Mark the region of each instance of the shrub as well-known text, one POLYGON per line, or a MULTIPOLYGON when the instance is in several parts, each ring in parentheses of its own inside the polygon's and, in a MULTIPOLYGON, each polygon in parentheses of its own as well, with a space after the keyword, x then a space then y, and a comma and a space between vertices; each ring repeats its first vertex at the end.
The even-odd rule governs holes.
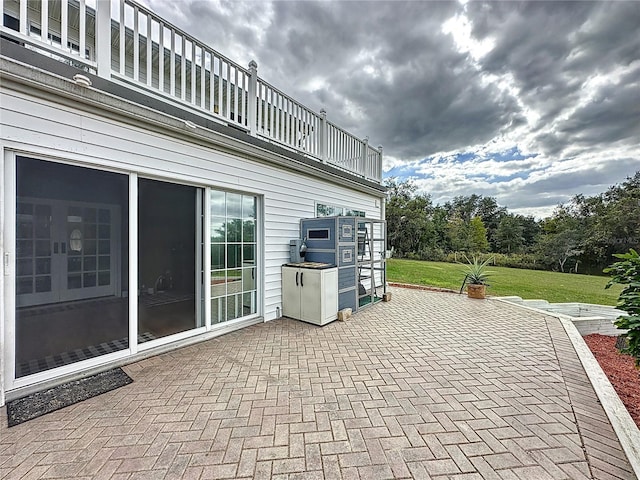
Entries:
POLYGON ((627 313, 627 315, 620 316, 615 323, 618 328, 629 330, 625 335, 627 342, 627 346, 620 351, 627 353, 635 357, 635 361, 636 367, 640 367, 640 255, 634 249, 630 249, 628 253, 622 254, 614 254, 615 257, 621 259, 621 261, 615 262, 603 272, 612 274, 612 278, 607 284, 605 288, 609 288, 614 284, 619 284, 626 285, 619 297, 617 307, 627 313))
MULTIPOLYGON (((473 256, 481 261, 490 260, 487 262, 493 266, 540 270, 544 270, 545 266, 541 264, 535 254, 511 254, 489 253, 480 253, 473 256)), ((451 263, 457 263, 464 260, 466 257, 466 252, 451 252, 442 260, 451 263)))

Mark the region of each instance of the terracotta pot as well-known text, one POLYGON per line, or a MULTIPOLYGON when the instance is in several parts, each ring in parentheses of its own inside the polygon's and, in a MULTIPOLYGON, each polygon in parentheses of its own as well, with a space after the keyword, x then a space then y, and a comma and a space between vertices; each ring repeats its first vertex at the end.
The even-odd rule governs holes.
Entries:
POLYGON ((481 299, 485 299, 486 287, 485 285, 472 284, 469 284, 467 285, 467 289, 468 297, 470 298, 481 299))

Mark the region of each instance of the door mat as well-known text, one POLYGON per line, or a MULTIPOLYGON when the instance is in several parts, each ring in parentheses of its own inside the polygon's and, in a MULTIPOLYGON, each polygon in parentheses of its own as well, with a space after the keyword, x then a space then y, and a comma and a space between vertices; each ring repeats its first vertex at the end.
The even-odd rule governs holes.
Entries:
POLYGON ((38 392, 7 403, 8 426, 11 427, 46 414, 129 384, 134 381, 120 368, 116 368, 111 370, 103 372, 81 379, 63 384, 44 391, 38 392))

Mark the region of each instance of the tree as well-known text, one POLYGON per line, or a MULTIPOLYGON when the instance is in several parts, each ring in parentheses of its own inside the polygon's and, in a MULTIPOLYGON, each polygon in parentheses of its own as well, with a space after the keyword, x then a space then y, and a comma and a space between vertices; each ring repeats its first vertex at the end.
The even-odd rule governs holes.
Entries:
POLYGON ((507 209, 504 207, 500 207, 494 197, 482 197, 477 206, 476 215, 482 219, 483 223, 487 230, 487 237, 489 241, 491 251, 497 251, 497 246, 495 240, 495 235, 501 220, 507 213, 507 209))
POLYGON ((487 231, 481 218, 476 216, 471 219, 469 226, 469 238, 470 250, 475 253, 485 252, 489 250, 489 243, 487 237, 487 231))
POLYGON ((449 219, 446 228, 446 233, 449 245, 452 251, 469 251, 468 232, 467 225, 462 218, 456 216, 449 219))
POLYGON ((393 248, 396 255, 401 257, 425 251, 435 240, 433 225, 430 219, 433 208, 430 197, 423 194, 416 194, 416 186, 409 180, 399 182, 392 178, 386 181, 387 193, 386 213, 387 229, 387 248, 393 248))
POLYGON ((585 246, 584 260, 599 271, 603 266, 611 262, 615 254, 623 253, 632 248, 636 249, 640 248, 640 170, 633 177, 629 177, 620 185, 615 185, 609 188, 605 193, 592 197, 577 196, 571 201, 579 212, 585 227, 584 248, 585 246))
POLYGON ((520 224, 523 228, 523 235, 524 247, 531 247, 536 244, 541 231, 540 223, 532 216, 524 216, 518 215, 517 217, 519 220, 520 224))
POLYGON ((564 272, 567 261, 573 258, 574 262, 574 268, 577 272, 578 258, 583 252, 582 244, 584 236, 581 222, 574 205, 560 205, 556 209, 551 217, 543 221, 542 225, 544 234, 540 238, 536 249, 542 263, 552 267, 556 265, 559 267, 560 271, 564 272))
MULTIPOLYGON (((541 255, 548 265, 552 266, 557 264, 561 272, 565 272, 565 265, 569 259, 574 259, 584 251, 580 247, 580 240, 577 232, 570 230, 564 230, 558 233, 545 235, 541 239, 538 245, 537 252, 541 255)), ((575 270, 577 270, 577 263, 574 263, 575 270)))
POLYGON ((495 242, 498 248, 498 251, 502 253, 518 253, 521 249, 524 243, 524 228, 521 224, 518 217, 508 214, 502 217, 495 234, 495 242))

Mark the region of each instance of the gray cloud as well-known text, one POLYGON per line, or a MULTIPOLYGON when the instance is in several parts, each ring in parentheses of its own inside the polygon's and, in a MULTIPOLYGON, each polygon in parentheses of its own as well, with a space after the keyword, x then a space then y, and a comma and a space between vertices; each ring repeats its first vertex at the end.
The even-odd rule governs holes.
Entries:
POLYGON ((628 74, 623 76, 619 82, 606 85, 597 90, 592 102, 576 110, 573 116, 566 121, 559 124, 558 131, 562 134, 573 137, 579 144, 588 146, 593 144, 610 143, 627 140, 636 142, 640 148, 640 61, 638 67, 628 74))
POLYGON ((515 191, 498 194, 503 203, 513 208, 536 207, 554 205, 567 202, 579 192, 589 196, 604 192, 611 184, 619 183, 632 174, 638 166, 637 160, 627 158, 610 161, 605 164, 597 164, 583 170, 556 173, 530 182, 523 185, 515 191))
MULTIPOLYGON (((609 152, 615 148, 622 160, 613 168, 615 181, 623 180, 617 165, 633 170, 632 163, 640 163, 638 143, 640 136, 640 2, 480 2, 360 1, 284 1, 268 2, 181 0, 147 0, 153 10, 244 66, 253 58, 257 60, 260 77, 313 109, 326 108, 330 120, 358 136, 369 136, 372 145, 383 144, 386 153, 397 162, 423 159, 442 152, 469 152, 474 145, 501 143, 505 149, 516 147, 542 156, 549 166, 582 156, 585 162, 595 162, 599 152, 613 164, 617 161, 609 152), (484 56, 476 57, 458 44, 452 35, 443 32, 443 24, 455 17, 467 19, 472 39, 491 42, 493 48, 484 56)), ((575 191, 592 189, 587 174, 560 178, 575 191)), ((531 185, 504 198, 517 205, 535 202, 531 185)), ((547 203, 560 197, 548 191, 547 203)), ((486 191, 500 192, 500 183, 486 191)), ((610 178, 598 171, 599 179, 610 178)))
POLYGON ((515 80, 521 102, 540 113, 540 122, 532 131, 544 130, 551 123, 558 123, 555 133, 544 132, 538 136, 539 146, 550 155, 561 155, 566 148, 577 144, 600 147, 609 145, 637 134, 640 123, 640 88, 637 71, 627 75, 628 79, 618 82, 612 77, 610 82, 600 87, 591 104, 575 109, 589 81, 597 75, 607 75, 618 67, 627 67, 640 60, 640 36, 637 29, 640 24, 640 2, 581 2, 469 3, 474 34, 480 39, 495 38, 496 46, 481 62, 484 71, 496 74, 511 74, 515 80))

